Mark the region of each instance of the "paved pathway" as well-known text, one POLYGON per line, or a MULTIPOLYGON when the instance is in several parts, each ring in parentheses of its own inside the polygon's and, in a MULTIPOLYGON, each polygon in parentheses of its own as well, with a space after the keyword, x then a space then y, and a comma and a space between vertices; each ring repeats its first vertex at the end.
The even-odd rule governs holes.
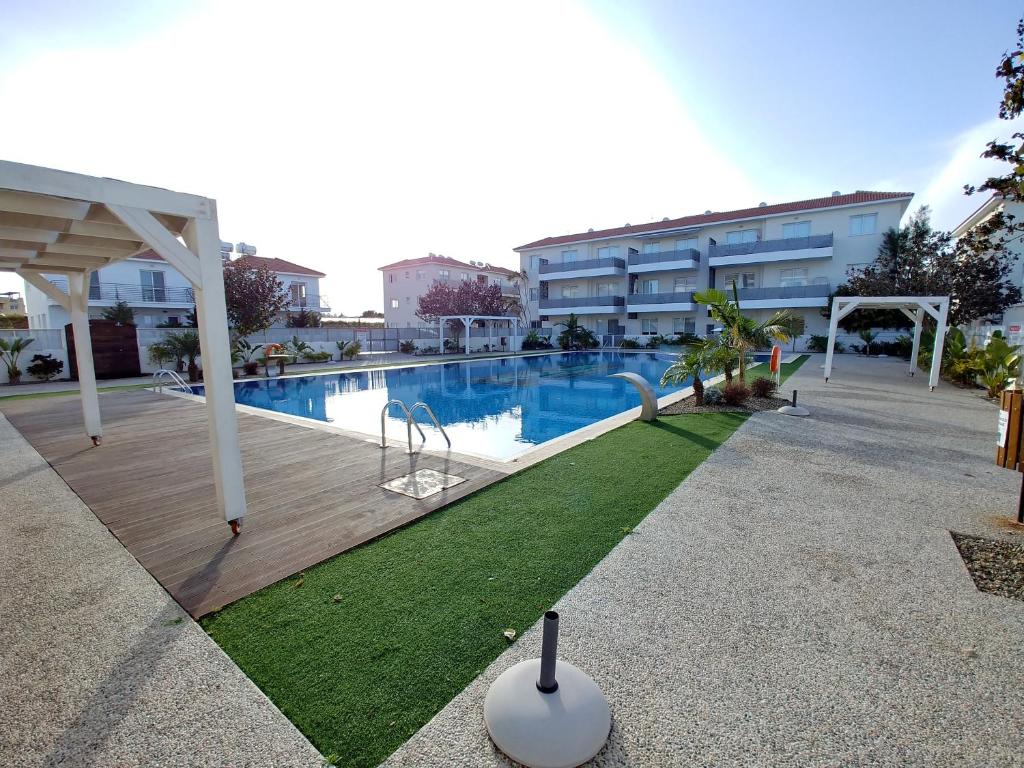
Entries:
POLYGON ((323 765, 317 751, 146 572, 0 414, 0 766, 244 766, 275 768, 323 765))
MULTIPOLYGON (((815 413, 808 420, 759 413, 694 473, 556 606, 563 613, 562 656, 592 673, 609 697, 614 716, 611 740, 594 765, 671 766, 1024 766, 1024 603, 976 591, 946 529, 1010 536, 993 522, 1015 511, 1018 476, 994 466, 996 409, 976 395, 944 385, 930 394, 922 377, 907 378, 903 362, 841 357, 829 385, 821 383, 820 359, 813 358, 787 383, 815 413)), ((505 766, 487 739, 482 720, 482 701, 491 680, 516 661, 538 655, 539 631, 535 626, 390 759, 390 766, 505 766)))

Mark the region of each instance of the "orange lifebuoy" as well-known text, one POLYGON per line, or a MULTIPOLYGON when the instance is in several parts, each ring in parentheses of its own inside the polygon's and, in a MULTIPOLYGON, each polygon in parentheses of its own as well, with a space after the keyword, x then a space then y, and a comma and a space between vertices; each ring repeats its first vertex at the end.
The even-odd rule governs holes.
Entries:
POLYGON ((270 355, 277 354, 282 348, 281 344, 271 343, 266 345, 265 350, 265 355, 269 357, 270 355))
POLYGON ((772 347, 770 362, 770 372, 775 373, 779 372, 781 357, 781 347, 777 345, 772 347))

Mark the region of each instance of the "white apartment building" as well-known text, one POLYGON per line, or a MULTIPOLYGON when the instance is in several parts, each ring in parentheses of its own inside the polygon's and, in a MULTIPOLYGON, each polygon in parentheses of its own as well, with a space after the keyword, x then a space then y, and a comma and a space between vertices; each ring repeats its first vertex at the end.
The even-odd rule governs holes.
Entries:
POLYGON ((465 262, 441 255, 431 254, 425 257, 409 259, 378 267, 382 271, 385 324, 389 328, 402 328, 421 327, 429 325, 416 316, 419 298, 438 280, 455 286, 466 280, 499 285, 506 296, 520 298, 519 277, 516 271, 476 261, 465 262))
POLYGON ((637 338, 685 332, 705 335, 711 327, 705 307, 694 302, 693 292, 710 287, 729 289, 735 279, 742 309, 748 314, 761 319, 784 307, 805 318, 805 335, 827 333, 828 322, 820 315, 831 291, 845 280, 847 270, 875 260, 884 230, 898 226, 913 194, 859 191, 849 194, 833 193, 828 197, 722 212, 713 212, 650 223, 541 239, 516 248, 525 272, 529 311, 538 327, 550 327, 575 313, 585 326, 599 335, 622 335, 637 338))
MULTIPOLYGON (((99 268, 91 273, 89 297, 90 317, 99 318, 104 310, 123 300, 134 310, 136 326, 155 327, 163 323, 184 323, 195 304, 191 285, 185 277, 152 251, 146 251, 133 257, 99 268)), ((276 273, 291 297, 290 311, 306 310, 325 313, 330 311, 326 298, 320 294, 319 281, 325 274, 282 259, 244 256, 248 261, 265 265, 276 273)), ((26 283, 26 302, 30 329, 63 328, 70 320, 67 311, 36 288, 26 283)), ((43 275, 64 291, 68 290, 66 278, 62 276, 43 275)))

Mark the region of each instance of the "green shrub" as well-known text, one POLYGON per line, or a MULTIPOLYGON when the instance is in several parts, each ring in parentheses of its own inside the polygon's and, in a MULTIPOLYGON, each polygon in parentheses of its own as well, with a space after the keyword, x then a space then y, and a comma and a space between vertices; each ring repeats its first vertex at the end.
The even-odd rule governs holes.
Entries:
POLYGON ((49 354, 37 354, 32 357, 31 361, 26 370, 29 374, 38 379, 44 381, 50 381, 64 370, 64 362, 54 358, 49 354))
POLYGON ((636 340, 631 338, 623 338, 619 345, 620 348, 625 349, 640 349, 641 347, 640 343, 636 340))
POLYGON ((343 350, 343 354, 346 359, 351 360, 355 358, 361 351, 361 343, 358 339, 349 343, 343 350))
POLYGON ((766 398, 773 396, 777 390, 777 386, 774 379, 766 377, 758 377, 752 383, 750 388, 753 395, 757 397, 766 398))
POLYGON ((732 406, 738 406, 743 404, 750 396, 750 390, 743 384, 738 381, 734 381, 726 384, 722 387, 722 399, 725 404, 732 406))
POLYGON ((536 329, 531 329, 524 338, 521 347, 522 350, 532 350, 549 349, 553 348, 548 338, 541 336, 536 329))
POLYGON ((315 352, 307 352, 303 354, 304 358, 312 362, 324 362, 332 359, 332 355, 330 352, 320 351, 315 352))
MULTIPOLYGON (((808 351, 821 353, 826 352, 828 343, 828 335, 822 335, 812 334, 807 343, 807 347, 808 351)), ((845 346, 837 340, 833 348, 835 353, 840 354, 845 351, 845 346)))
POLYGON ((405 340, 400 342, 399 347, 399 351, 404 354, 414 354, 416 351, 416 344, 411 340, 405 340))
POLYGON ((704 398, 704 403, 707 405, 717 406, 722 404, 723 400, 723 392, 718 388, 705 389, 704 398))

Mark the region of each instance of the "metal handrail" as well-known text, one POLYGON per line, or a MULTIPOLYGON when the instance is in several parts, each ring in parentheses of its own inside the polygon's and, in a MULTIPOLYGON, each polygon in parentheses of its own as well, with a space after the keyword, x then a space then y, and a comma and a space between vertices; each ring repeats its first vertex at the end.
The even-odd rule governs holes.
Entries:
POLYGON ((412 418, 410 410, 401 399, 393 399, 388 401, 381 411, 381 443, 380 447, 383 449, 387 447, 386 440, 386 416, 388 408, 393 405, 397 405, 401 407, 406 416, 407 427, 408 453, 413 453, 411 430, 412 426, 415 425, 424 443, 426 439, 425 435, 420 427, 412 418))
POLYGON ((421 401, 413 405, 409 412, 410 420, 417 409, 421 408, 426 411, 435 426, 441 433, 445 439, 449 448, 451 447, 451 441, 446 432, 441 425, 431 408, 425 402, 421 401))
POLYGON ((175 386, 185 389, 191 394, 195 394, 191 386, 175 371, 168 369, 160 369, 153 373, 152 383, 162 394, 163 386, 163 379, 168 377, 175 386))

